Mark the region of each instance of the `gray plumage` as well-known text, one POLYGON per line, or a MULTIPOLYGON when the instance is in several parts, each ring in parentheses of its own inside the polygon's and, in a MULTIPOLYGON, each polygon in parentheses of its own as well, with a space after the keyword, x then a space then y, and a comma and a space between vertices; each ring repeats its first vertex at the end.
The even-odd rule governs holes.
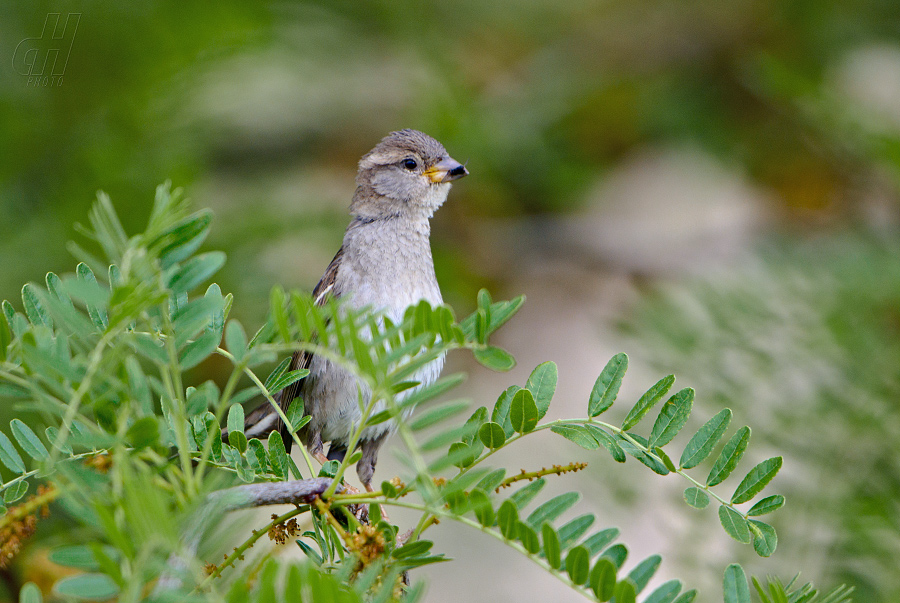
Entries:
MULTIPOLYGON (((357 187, 349 209, 353 218, 345 233, 342 245, 312 294, 319 305, 330 297, 346 298, 353 307, 371 306, 383 310, 392 321, 399 324, 406 308, 424 299, 434 306, 443 302, 435 275, 430 244, 430 218, 446 199, 452 181, 469 174, 463 166, 451 158, 440 143, 426 134, 413 130, 402 130, 390 134, 360 160, 356 181, 357 187)), ((296 352, 292 358, 291 369, 310 368, 309 376, 277 394, 276 399, 284 410, 298 394, 303 400, 305 413, 312 419, 300 433, 301 439, 313 455, 324 461, 323 442, 331 442, 328 458, 343 459, 350 434, 361 418, 358 395, 360 385, 352 375, 329 360, 303 352, 296 352)), ((363 485, 370 488, 379 448, 395 427, 391 421, 366 428, 361 437, 362 458, 357 464, 357 472, 363 485)), ((266 404, 248 417, 247 435, 252 437, 280 428, 289 451, 292 439, 270 406, 266 404)), ((435 382, 445 362, 441 357, 422 368, 413 378, 424 386, 435 382)))

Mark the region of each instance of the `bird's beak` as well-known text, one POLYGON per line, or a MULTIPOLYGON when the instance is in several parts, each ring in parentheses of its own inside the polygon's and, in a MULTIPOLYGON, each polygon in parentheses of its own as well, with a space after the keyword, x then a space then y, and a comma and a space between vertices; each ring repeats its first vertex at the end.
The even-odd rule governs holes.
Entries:
POLYGON ((433 166, 422 173, 430 179, 431 183, 445 183, 467 176, 468 172, 464 166, 455 160, 449 157, 443 159, 433 166))

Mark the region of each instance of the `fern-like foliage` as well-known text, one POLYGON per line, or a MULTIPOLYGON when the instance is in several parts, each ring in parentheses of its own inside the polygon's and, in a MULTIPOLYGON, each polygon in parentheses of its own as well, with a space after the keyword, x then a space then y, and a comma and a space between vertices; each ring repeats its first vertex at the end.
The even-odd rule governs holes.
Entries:
MULTIPOLYGON (((74 244, 71 249, 82 261, 70 275, 48 274, 44 285, 24 285, 21 312, 4 300, 0 317, 0 394, 22 412, 0 436, 0 461, 13 476, 0 485, 5 505, 0 528, 22 539, 28 518, 55 500, 80 527, 79 543, 54 549, 51 559, 82 571, 55 583, 58 594, 85 599, 152 600, 267 601, 309 600, 360 601, 416 600, 423 590, 405 578, 410 569, 447 560, 424 535, 433 524, 445 520, 488 534, 593 601, 688 603, 698 594, 674 579, 644 594, 662 559, 656 554, 626 568, 628 551, 615 527, 595 527, 596 517, 584 513, 562 524, 559 519, 579 502, 577 491, 539 501, 548 477, 584 470, 584 463, 562 463, 547 469, 512 474, 492 464, 496 452, 545 429, 622 464, 629 455, 657 474, 686 480, 685 501, 697 509, 716 501, 720 523, 730 536, 768 557, 778 544, 774 528, 756 518, 781 508, 785 498, 774 494, 753 502, 780 470, 780 456, 753 466, 729 497, 720 485, 739 466, 750 439, 750 427, 740 427, 723 444, 732 413, 724 408, 681 445, 677 464, 670 455, 692 410, 694 392, 687 387, 666 398, 676 379, 670 375, 653 384, 633 405, 621 425, 598 419, 616 402, 629 359, 622 353, 613 357, 599 375, 580 418, 543 421, 556 391, 558 370, 552 361, 537 365, 524 385, 506 388, 494 404, 471 411, 466 401, 437 401, 464 379, 451 374, 426 387, 410 379, 423 365, 452 350, 469 350, 482 365, 500 372, 514 367, 514 358, 489 340, 517 311, 525 300, 495 301, 482 290, 474 313, 459 321, 449 306, 414 305, 397 325, 378 312, 332 301, 320 306, 306 293, 273 288, 267 322, 252 335, 229 314, 234 300, 214 284, 201 288, 226 261, 222 252, 197 253, 211 226, 209 212, 192 212, 177 190, 159 187, 146 232, 128 237, 107 197, 101 194, 83 231, 93 240, 104 259, 74 244), (307 420, 299 397, 281 414, 304 460, 297 466, 277 431, 264 442, 244 434, 244 402, 261 397, 274 406, 273 394, 308 375, 306 370, 290 371, 286 357, 298 349, 313 352, 349 369, 372 395, 360 397, 362 419, 349 440, 351 452, 365 428, 393 419, 406 452, 402 476, 382 482, 378 491, 358 493, 342 485, 346 470, 361 457, 357 452, 319 468, 296 436, 307 420), (232 510, 288 500, 296 507, 251 529, 226 520, 232 510), (249 552, 266 535, 277 543, 292 541, 306 554, 306 564, 279 563, 249 552), (194 368, 214 355, 231 364, 225 384, 196 380, 194 368), (403 532, 381 514, 392 505, 418 511, 418 522, 403 532), (241 541, 230 555, 210 554, 226 531, 241 541), (403 419, 414 405, 420 408, 410 420, 403 419), (39 483, 38 493, 21 501, 39 483)), ((728 568, 725 592, 743 593, 736 570, 728 568)), ((22 601, 41 601, 41 593, 29 584, 21 592, 22 601)), ((7 538, 2 551, 13 556, 21 543, 7 538)))

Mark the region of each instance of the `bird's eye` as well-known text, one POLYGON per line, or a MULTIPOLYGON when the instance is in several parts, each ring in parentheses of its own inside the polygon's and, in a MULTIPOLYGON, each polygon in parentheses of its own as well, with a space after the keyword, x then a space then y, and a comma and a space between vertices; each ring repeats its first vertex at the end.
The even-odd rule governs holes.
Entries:
POLYGON ((416 169, 418 166, 417 162, 413 158, 408 158, 402 161, 402 165, 404 168, 411 171, 416 169))

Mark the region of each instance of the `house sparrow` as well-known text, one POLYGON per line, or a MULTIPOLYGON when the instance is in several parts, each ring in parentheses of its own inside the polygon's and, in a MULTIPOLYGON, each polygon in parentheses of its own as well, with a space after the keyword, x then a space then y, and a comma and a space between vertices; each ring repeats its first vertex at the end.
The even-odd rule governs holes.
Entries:
MULTIPOLYGON (((357 187, 350 206, 353 218, 344 235, 343 243, 312 293, 319 306, 330 298, 348 298, 348 303, 357 308, 367 306, 383 311, 395 324, 400 323, 407 307, 424 299, 434 306, 443 302, 435 275, 430 245, 430 218, 446 200, 452 181, 469 174, 462 164, 451 158, 440 143, 422 132, 407 129, 390 133, 361 159, 356 179, 357 187)), ((301 440, 320 462, 344 459, 351 433, 361 419, 357 379, 348 372, 327 359, 305 352, 294 352, 290 370, 309 368, 310 375, 277 393, 275 399, 284 411, 297 395, 304 401, 304 413, 312 418, 300 433, 301 440), (328 456, 323 455, 323 442, 330 442, 328 456)), ((365 428, 360 439, 362 456, 357 465, 357 474, 369 492, 379 449, 396 426, 390 421, 365 428)), ((279 428, 289 452, 293 438, 269 404, 248 415, 247 437, 257 437, 279 428)), ((411 378, 426 387, 437 379, 444 363, 443 356, 422 368, 411 378)), ((374 411, 383 411, 383 402, 374 411)))

